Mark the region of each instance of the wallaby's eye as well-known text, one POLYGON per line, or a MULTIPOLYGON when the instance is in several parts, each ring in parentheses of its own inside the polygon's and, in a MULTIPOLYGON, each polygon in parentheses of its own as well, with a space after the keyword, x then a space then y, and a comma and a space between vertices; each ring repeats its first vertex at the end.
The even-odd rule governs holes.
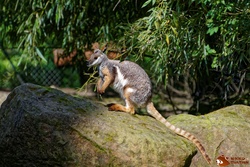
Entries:
POLYGON ((94 53, 98 53, 99 50, 95 50, 94 53))
POLYGON ((95 61, 98 57, 94 57, 95 61))

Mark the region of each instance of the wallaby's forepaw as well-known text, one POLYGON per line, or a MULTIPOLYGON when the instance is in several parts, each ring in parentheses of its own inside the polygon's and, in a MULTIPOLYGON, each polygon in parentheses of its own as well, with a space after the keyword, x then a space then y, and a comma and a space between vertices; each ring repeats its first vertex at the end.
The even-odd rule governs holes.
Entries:
POLYGON ((97 92, 100 94, 104 94, 105 91, 100 89, 97 89, 97 92))

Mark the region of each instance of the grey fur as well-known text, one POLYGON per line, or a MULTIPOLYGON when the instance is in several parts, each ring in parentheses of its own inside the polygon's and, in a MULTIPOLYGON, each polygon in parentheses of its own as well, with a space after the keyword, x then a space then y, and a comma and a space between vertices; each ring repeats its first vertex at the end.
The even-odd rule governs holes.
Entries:
POLYGON ((135 63, 129 61, 125 61, 121 62, 116 60, 112 60, 108 59, 106 55, 101 51, 98 49, 96 49, 88 62, 89 63, 89 67, 96 65, 98 66, 99 70, 99 76, 103 79, 102 68, 107 67, 112 75, 114 81, 112 85, 112 86, 121 96, 124 100, 123 93, 123 89, 126 88, 130 88, 135 91, 131 92, 130 99, 133 103, 139 107, 144 106, 151 100, 152 93, 151 92, 152 88, 150 79, 146 73, 140 66, 135 63), (119 69, 123 76, 127 81, 126 85, 122 85, 119 80, 117 74, 117 69, 118 71, 119 69), (113 86, 116 85, 116 87, 113 86))

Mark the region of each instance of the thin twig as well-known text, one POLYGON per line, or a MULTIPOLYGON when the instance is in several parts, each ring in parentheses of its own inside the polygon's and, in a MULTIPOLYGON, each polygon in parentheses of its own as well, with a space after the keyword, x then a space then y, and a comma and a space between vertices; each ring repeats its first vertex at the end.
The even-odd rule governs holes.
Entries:
POLYGON ((114 11, 120 2, 122 0, 119 0, 115 6, 114 5, 113 11, 114 11))

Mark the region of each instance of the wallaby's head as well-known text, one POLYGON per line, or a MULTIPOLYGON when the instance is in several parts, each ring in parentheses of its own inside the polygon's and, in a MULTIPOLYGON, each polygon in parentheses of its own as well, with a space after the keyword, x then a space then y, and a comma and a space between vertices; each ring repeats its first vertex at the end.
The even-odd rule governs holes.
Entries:
POLYGON ((95 49, 93 54, 91 56, 89 60, 88 61, 88 67, 90 67, 95 66, 100 64, 105 60, 107 60, 107 56, 100 50, 99 49, 95 49))

